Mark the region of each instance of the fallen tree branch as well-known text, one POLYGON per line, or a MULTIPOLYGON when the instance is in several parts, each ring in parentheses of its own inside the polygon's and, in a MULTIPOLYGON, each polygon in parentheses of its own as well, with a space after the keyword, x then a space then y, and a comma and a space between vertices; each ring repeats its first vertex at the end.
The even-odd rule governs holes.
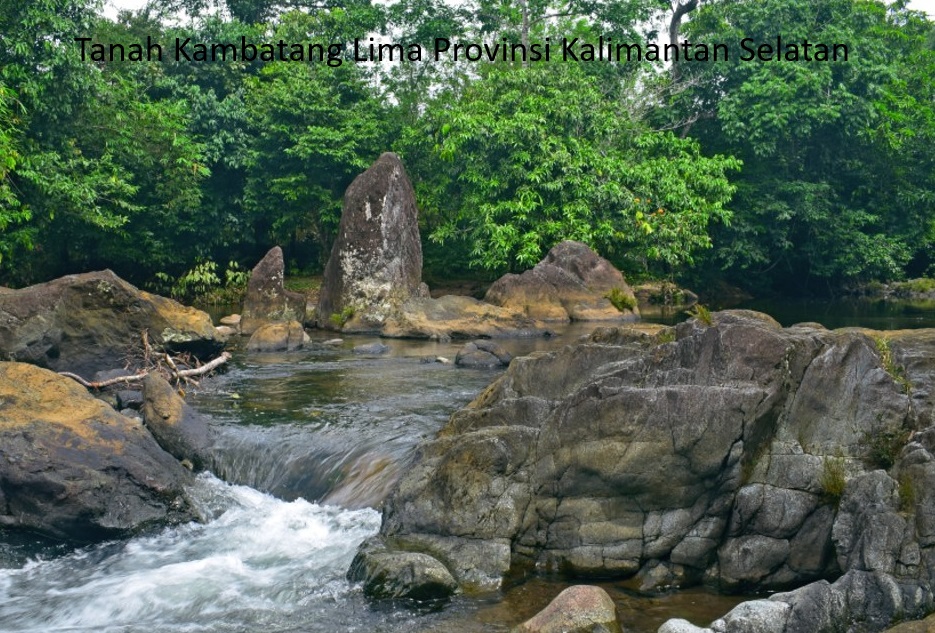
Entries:
MULTIPOLYGON (((89 389, 100 389, 121 383, 141 382, 151 372, 147 371, 133 375, 123 376, 102 381, 88 381, 76 374, 69 372, 58 372, 60 375, 71 378, 89 389)), ((172 362, 173 371, 170 372, 170 377, 186 379, 195 376, 207 374, 231 359, 231 354, 225 351, 221 355, 209 362, 197 368, 178 370, 172 362)))

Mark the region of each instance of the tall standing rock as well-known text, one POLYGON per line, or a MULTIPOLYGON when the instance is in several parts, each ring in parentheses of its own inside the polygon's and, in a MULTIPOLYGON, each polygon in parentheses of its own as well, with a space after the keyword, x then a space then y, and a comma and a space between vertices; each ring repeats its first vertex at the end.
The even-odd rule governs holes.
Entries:
POLYGON ((264 257, 252 271, 244 301, 244 306, 241 318, 241 332, 246 335, 251 334, 263 325, 272 322, 304 321, 306 300, 303 295, 285 290, 284 285, 284 258, 280 246, 274 246, 264 257))
POLYGON ((326 268, 319 301, 318 316, 320 326, 342 325, 349 330, 379 330, 387 319, 398 312, 402 303, 411 297, 423 294, 421 288, 422 255, 414 191, 398 156, 392 153, 384 153, 371 167, 352 182, 345 194, 339 230, 326 268))

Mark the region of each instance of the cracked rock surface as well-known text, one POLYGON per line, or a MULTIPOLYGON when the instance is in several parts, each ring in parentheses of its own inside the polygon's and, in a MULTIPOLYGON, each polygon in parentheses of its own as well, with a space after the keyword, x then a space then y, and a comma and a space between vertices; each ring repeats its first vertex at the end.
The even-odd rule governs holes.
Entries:
MULTIPOLYGON (((392 550, 424 553, 445 566, 463 590, 492 589, 517 570, 567 574, 577 577, 628 578, 647 590, 704 583, 725 590, 792 590, 737 608, 709 629, 731 631, 848 631, 851 622, 878 631, 897 619, 918 617, 933 609, 932 586, 935 557, 935 429, 932 410, 935 376, 935 331, 880 332, 852 329, 830 331, 808 324, 784 329, 767 315, 744 311, 715 312, 711 325, 694 320, 657 333, 623 327, 602 329, 580 344, 513 360, 507 372, 464 409, 454 414, 438 436, 422 445, 411 469, 386 501, 380 538, 392 550)), ((688 623, 673 621, 668 630, 682 630, 688 623)))

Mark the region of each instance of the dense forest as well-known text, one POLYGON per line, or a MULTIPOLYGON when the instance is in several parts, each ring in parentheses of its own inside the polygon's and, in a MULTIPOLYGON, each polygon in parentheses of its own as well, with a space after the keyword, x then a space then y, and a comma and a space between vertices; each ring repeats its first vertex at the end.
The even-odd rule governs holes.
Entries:
POLYGON ((200 276, 237 277, 275 243, 283 246, 290 273, 316 273, 326 261, 337 225, 344 189, 385 150, 401 154, 417 191, 429 274, 490 276, 530 266, 561 238, 586 241, 632 276, 654 276, 709 283, 720 279, 760 291, 823 292, 935 273, 935 23, 897 3, 862 0, 403 0, 391 3, 351 0, 152 0, 146 9, 107 20, 94 0, 0 0, 0 284, 19 286, 73 272, 109 268, 135 283, 157 289, 200 276), (684 42, 679 61, 585 59, 583 44, 603 41, 657 48, 684 42), (817 43, 846 45, 847 59, 826 60, 814 54, 817 43), (190 60, 197 48, 230 43, 222 60, 190 60), (359 61, 359 55, 382 42, 395 60, 359 61), (303 59, 283 58, 277 43, 301 45, 303 59), (701 59, 701 45, 719 45, 720 59, 701 59), (276 54, 243 56, 244 42, 276 54), (161 59, 151 59, 151 42, 161 44, 161 59), (749 55, 763 43, 773 56, 749 55), (577 37, 577 54, 560 54, 577 37), (435 57, 441 37, 451 48, 435 57), (551 41, 551 59, 540 54, 551 41))

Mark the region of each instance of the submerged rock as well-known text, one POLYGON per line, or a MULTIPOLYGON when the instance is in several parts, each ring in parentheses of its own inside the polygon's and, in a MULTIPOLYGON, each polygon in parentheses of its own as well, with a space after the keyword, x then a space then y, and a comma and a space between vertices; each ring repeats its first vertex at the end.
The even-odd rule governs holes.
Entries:
POLYGON ((455 361, 457 366, 487 368, 508 366, 512 359, 512 355, 495 342, 483 339, 478 339, 464 345, 457 355, 455 361))
POLYGON ((140 366, 144 352, 141 335, 147 331, 149 343, 158 350, 178 352, 187 351, 200 358, 208 358, 217 354, 223 346, 208 314, 169 299, 141 291, 109 270, 68 276, 0 295, 0 359, 32 363, 58 371, 70 371, 87 378, 97 371, 110 369, 128 359, 133 366, 140 366))
POLYGON ((282 249, 275 245, 253 269, 248 284, 244 300, 243 312, 233 325, 239 325, 242 334, 250 335, 264 325, 271 323, 296 321, 303 323, 306 316, 306 300, 304 295, 286 290, 284 286, 284 262, 282 249))
POLYGON ((609 595, 600 587, 584 585, 575 585, 564 590, 550 602, 548 606, 527 621, 513 629, 510 633, 619 633, 621 629, 617 618, 615 605, 609 595))
POLYGON ((324 275, 317 312, 320 327, 342 328, 346 331, 379 331, 387 319, 398 312, 403 303, 411 297, 428 296, 427 288, 421 283, 422 253, 414 191, 400 159, 394 153, 384 153, 371 167, 352 182, 345 194, 338 233, 324 275))
POLYGON ((381 355, 389 352, 390 348, 386 345, 378 342, 373 343, 357 345, 351 351, 356 354, 367 355, 381 355))
POLYGON ((88 543, 124 536, 146 528, 190 520, 195 517, 183 487, 190 482, 190 473, 160 447, 140 421, 125 418, 74 381, 29 364, 0 362, 0 527, 33 531, 50 537, 78 543, 88 543))
POLYGON ((606 327, 583 343, 514 360, 504 375, 449 421, 436 438, 421 444, 417 459, 385 503, 381 536, 393 549, 426 553, 443 563, 463 588, 494 588, 516 570, 560 571, 575 577, 634 578, 644 590, 703 583, 731 591, 803 588, 770 598, 786 604, 753 604, 725 617, 724 631, 832 631, 823 622, 861 622, 878 631, 897 618, 919 617, 931 608, 935 576, 935 330, 881 333, 851 329, 783 328, 768 316, 750 311, 715 312, 710 325, 696 319, 662 331, 606 327))
POLYGON ((584 244, 576 241, 564 241, 553 247, 535 267, 520 274, 506 274, 494 283, 486 293, 485 301, 494 305, 516 309, 533 319, 558 322, 579 321, 636 321, 639 317, 636 299, 619 270, 584 244), (613 296, 619 307, 613 304, 608 296, 613 296))

